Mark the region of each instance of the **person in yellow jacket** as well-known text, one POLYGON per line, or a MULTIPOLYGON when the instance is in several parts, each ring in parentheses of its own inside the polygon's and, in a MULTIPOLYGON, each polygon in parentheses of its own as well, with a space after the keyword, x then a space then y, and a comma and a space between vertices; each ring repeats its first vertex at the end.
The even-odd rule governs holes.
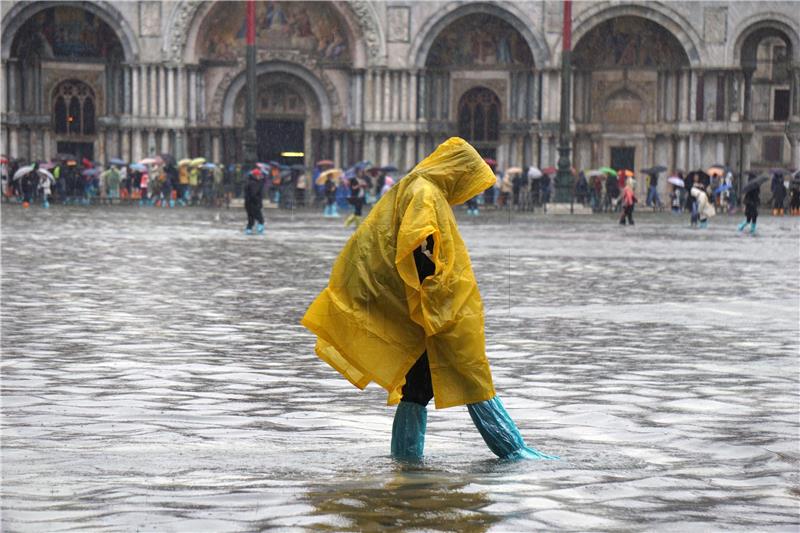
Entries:
POLYGON ((451 206, 462 203, 495 184, 495 175, 474 148, 461 138, 451 138, 442 144, 383 196, 350 238, 334 264, 329 283, 308 309, 300 323, 317 335, 316 354, 361 390, 373 381, 388 391, 388 404, 397 404, 392 435, 392 455, 401 459, 421 459, 427 418, 426 404, 433 398, 437 409, 465 405, 489 448, 501 458, 552 458, 528 447, 495 392, 485 350, 482 303, 465 244, 460 237, 451 206))

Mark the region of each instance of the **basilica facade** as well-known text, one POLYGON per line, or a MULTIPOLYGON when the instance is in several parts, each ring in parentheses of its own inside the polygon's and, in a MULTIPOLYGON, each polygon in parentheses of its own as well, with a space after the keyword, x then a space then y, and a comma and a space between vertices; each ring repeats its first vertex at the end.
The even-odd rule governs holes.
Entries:
MULTIPOLYGON (((495 158, 500 166, 555 166, 557 155, 563 3, 557 2, 390 1, 256 2, 257 83, 256 120, 259 159, 276 159, 286 151, 303 152, 306 164, 328 158, 343 166, 364 159, 408 169, 443 139, 457 134, 471 141, 485 156, 495 158)), ((242 162, 245 97, 245 2, 195 1, 2 1, 2 152, 11 157, 45 159, 63 151, 102 161, 115 157, 135 160, 167 151, 179 158, 201 156, 223 163, 242 162)), ((640 2, 598 1, 573 4, 572 155, 575 168, 613 167, 638 168, 660 164, 675 170, 723 163, 737 170, 800 166, 800 13, 797 2, 640 2)))

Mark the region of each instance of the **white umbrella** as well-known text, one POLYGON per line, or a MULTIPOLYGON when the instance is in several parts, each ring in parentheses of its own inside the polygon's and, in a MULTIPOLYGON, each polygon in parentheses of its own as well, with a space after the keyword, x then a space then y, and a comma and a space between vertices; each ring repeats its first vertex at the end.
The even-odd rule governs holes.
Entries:
POLYGON ((667 180, 669 183, 681 188, 685 187, 685 185, 684 180, 677 176, 670 176, 667 180))
MULTIPOLYGON (((18 169, 13 176, 11 180, 17 180, 28 174, 33 171, 35 165, 27 165, 18 169)), ((46 170, 41 168, 37 168, 37 173, 41 176, 48 178, 54 181, 54 177, 50 172, 46 170)))
POLYGON ((538 179, 543 177, 541 170, 536 167, 532 166, 530 166, 527 174, 529 179, 538 179))

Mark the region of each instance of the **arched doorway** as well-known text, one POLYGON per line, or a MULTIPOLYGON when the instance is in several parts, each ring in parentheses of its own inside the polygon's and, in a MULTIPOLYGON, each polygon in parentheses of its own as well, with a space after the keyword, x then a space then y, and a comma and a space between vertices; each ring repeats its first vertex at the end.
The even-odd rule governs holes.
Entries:
POLYGON ((59 151, 81 154, 92 159, 99 151, 101 145, 96 124, 96 118, 122 114, 124 110, 124 94, 122 66, 125 51, 118 36, 108 23, 95 12, 93 7, 86 8, 68 3, 51 3, 46 7, 38 9, 21 24, 12 39, 9 54, 9 109, 17 113, 22 128, 32 124, 49 124, 31 132, 40 139, 31 142, 31 152, 26 154, 21 145, 17 153, 28 158, 49 158, 59 151))
MULTIPOLYGON (((643 17, 625 15, 605 20, 583 35, 574 47, 574 119, 576 123, 575 166, 579 168, 595 168, 602 165, 615 165, 637 171, 642 167, 659 164, 674 168, 675 139, 665 130, 688 118, 689 56, 674 34, 659 24, 643 17)), ((648 185, 640 182, 642 190, 648 185)))
POLYGON ((749 33, 742 43, 740 55, 741 66, 744 78, 744 119, 749 122, 759 123, 757 133, 751 137, 749 144, 750 166, 765 168, 782 166, 790 164, 792 147, 786 134, 786 125, 793 113, 798 114, 792 108, 796 95, 792 94, 792 59, 794 52, 791 39, 785 32, 778 28, 768 25, 761 25, 749 33))
MULTIPOLYGON (((289 72, 271 71, 259 75, 257 79, 256 110, 257 152, 260 161, 276 160, 286 163, 302 162, 302 158, 280 155, 289 152, 306 154, 304 158, 309 164, 316 155, 313 144, 314 138, 322 126, 320 103, 314 90, 306 81, 289 72)), ((238 129, 244 128, 246 91, 243 86, 239 90, 233 103, 233 125, 238 129)), ((233 161, 242 156, 232 145, 231 150, 226 152, 226 157, 233 161)))
POLYGON ((534 61, 530 46, 518 29, 507 20, 484 12, 466 14, 453 20, 438 33, 431 44, 425 59, 425 69, 420 79, 418 116, 426 120, 429 134, 429 149, 442 138, 457 132, 480 145, 479 150, 486 156, 496 158, 501 166, 533 162, 535 122, 539 119, 538 76, 534 69, 534 61), (491 132, 485 130, 491 123, 491 132))
POLYGON ((496 159, 499 139, 499 127, 501 106, 498 96, 488 88, 482 87, 476 87, 466 92, 460 99, 458 106, 458 132, 459 136, 469 141, 483 157, 496 159))

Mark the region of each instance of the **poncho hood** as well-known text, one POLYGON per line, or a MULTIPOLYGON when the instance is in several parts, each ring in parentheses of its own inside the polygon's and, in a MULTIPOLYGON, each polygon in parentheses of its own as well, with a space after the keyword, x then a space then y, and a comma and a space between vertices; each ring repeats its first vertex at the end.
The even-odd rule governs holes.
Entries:
POLYGON ((441 189, 450 205, 457 205, 463 203, 492 186, 496 183, 496 177, 489 166, 472 146, 462 138, 452 137, 437 147, 437 149, 417 165, 408 175, 405 179, 421 177, 433 183, 441 189))

